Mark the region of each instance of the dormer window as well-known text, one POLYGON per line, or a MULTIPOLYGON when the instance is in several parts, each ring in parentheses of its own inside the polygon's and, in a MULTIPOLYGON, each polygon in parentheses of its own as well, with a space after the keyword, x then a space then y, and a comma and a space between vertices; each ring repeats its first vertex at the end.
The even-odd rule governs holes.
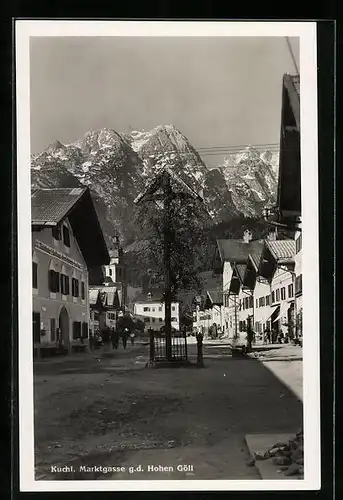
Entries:
POLYGON ((52 235, 55 240, 61 240, 61 227, 59 225, 52 227, 52 235))
POLYGON ((148 299, 151 299, 152 295, 150 292, 149 292, 147 296, 148 296, 148 299))
POLYGON ((70 247, 70 235, 69 230, 67 226, 63 225, 63 241, 65 245, 65 246, 70 247))

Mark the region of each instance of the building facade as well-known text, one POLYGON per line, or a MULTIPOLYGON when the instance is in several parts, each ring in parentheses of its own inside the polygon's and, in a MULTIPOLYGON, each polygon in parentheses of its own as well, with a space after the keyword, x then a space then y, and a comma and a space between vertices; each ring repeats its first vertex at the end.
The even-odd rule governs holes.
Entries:
POLYGON ((107 250, 88 188, 77 189, 37 189, 32 192, 32 284, 33 304, 32 323, 34 356, 51 352, 58 348, 70 351, 88 345, 89 319, 89 311, 88 272, 90 267, 104 264, 109 258, 107 250), (97 247, 89 243, 87 235, 92 238, 97 247))
MULTIPOLYGON (((134 300, 134 314, 136 318, 142 320, 145 325, 145 330, 151 329, 155 331, 160 331, 165 325, 165 306, 163 302, 163 290, 159 289, 147 289, 136 297, 134 300)), ((180 326, 179 319, 179 302, 172 302, 171 307, 171 323, 172 329, 179 331, 180 326)))
POLYGON ((117 324, 118 314, 122 308, 121 297, 121 284, 107 283, 102 286, 90 286, 89 291, 90 317, 90 330, 93 335, 98 332, 104 331, 108 328, 115 329, 117 324))

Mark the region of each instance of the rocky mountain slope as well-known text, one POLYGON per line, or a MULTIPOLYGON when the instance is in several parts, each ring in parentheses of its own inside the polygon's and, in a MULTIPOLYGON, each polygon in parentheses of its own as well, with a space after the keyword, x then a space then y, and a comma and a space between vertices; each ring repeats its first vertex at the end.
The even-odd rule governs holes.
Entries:
POLYGON ((134 217, 135 211, 134 199, 159 167, 168 164, 199 193, 203 195, 214 223, 221 222, 237 216, 260 216, 263 207, 275 201, 276 184, 275 159, 271 153, 248 148, 232 160, 214 169, 208 169, 200 156, 185 136, 172 125, 158 126, 150 131, 134 131, 122 135, 111 129, 103 129, 89 132, 81 139, 69 145, 56 141, 40 153, 32 157, 32 187, 61 187, 86 185, 90 187, 99 217, 108 243, 116 231, 122 236, 124 242, 128 243, 142 238, 139 225, 134 217))

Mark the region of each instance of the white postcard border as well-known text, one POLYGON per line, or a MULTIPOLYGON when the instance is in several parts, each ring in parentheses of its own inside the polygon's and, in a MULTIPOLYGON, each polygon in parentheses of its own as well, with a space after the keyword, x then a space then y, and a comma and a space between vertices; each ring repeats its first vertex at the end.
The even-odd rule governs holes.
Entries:
POLYGON ((182 490, 186 491, 207 490, 320 490, 320 391, 319 368, 319 276, 318 211, 317 95, 316 22, 236 22, 118 21, 43 21, 17 20, 15 24, 16 38, 17 159, 18 241, 19 381, 19 443, 20 491, 139 491, 154 490, 163 491, 182 490), (32 350, 31 219, 30 152, 30 87, 29 38, 33 36, 203 36, 279 36, 300 37, 301 97, 301 162, 302 176, 303 254, 307 258, 302 260, 303 272, 303 324, 304 330, 303 361, 305 480, 254 481, 222 480, 105 481, 36 481, 34 477, 34 426, 32 350))

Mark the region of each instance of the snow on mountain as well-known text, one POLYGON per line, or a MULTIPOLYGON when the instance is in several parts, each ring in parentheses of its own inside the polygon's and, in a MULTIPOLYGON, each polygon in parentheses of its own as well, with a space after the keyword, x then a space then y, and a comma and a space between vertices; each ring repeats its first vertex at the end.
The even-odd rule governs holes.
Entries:
POLYGON ((131 241, 141 238, 140 228, 134 217, 135 209, 134 200, 147 182, 160 168, 167 165, 198 192, 203 194, 208 209, 216 222, 224 221, 240 214, 258 217, 266 204, 275 202, 276 190, 276 163, 275 154, 267 151, 261 152, 250 147, 229 159, 217 168, 208 169, 198 153, 183 134, 173 125, 157 126, 149 131, 133 131, 121 134, 112 129, 91 130, 74 143, 64 144, 56 140, 42 152, 32 157, 32 186, 37 187, 73 187, 85 185, 90 187, 105 235, 109 241, 115 232, 119 232, 124 240, 131 241))

